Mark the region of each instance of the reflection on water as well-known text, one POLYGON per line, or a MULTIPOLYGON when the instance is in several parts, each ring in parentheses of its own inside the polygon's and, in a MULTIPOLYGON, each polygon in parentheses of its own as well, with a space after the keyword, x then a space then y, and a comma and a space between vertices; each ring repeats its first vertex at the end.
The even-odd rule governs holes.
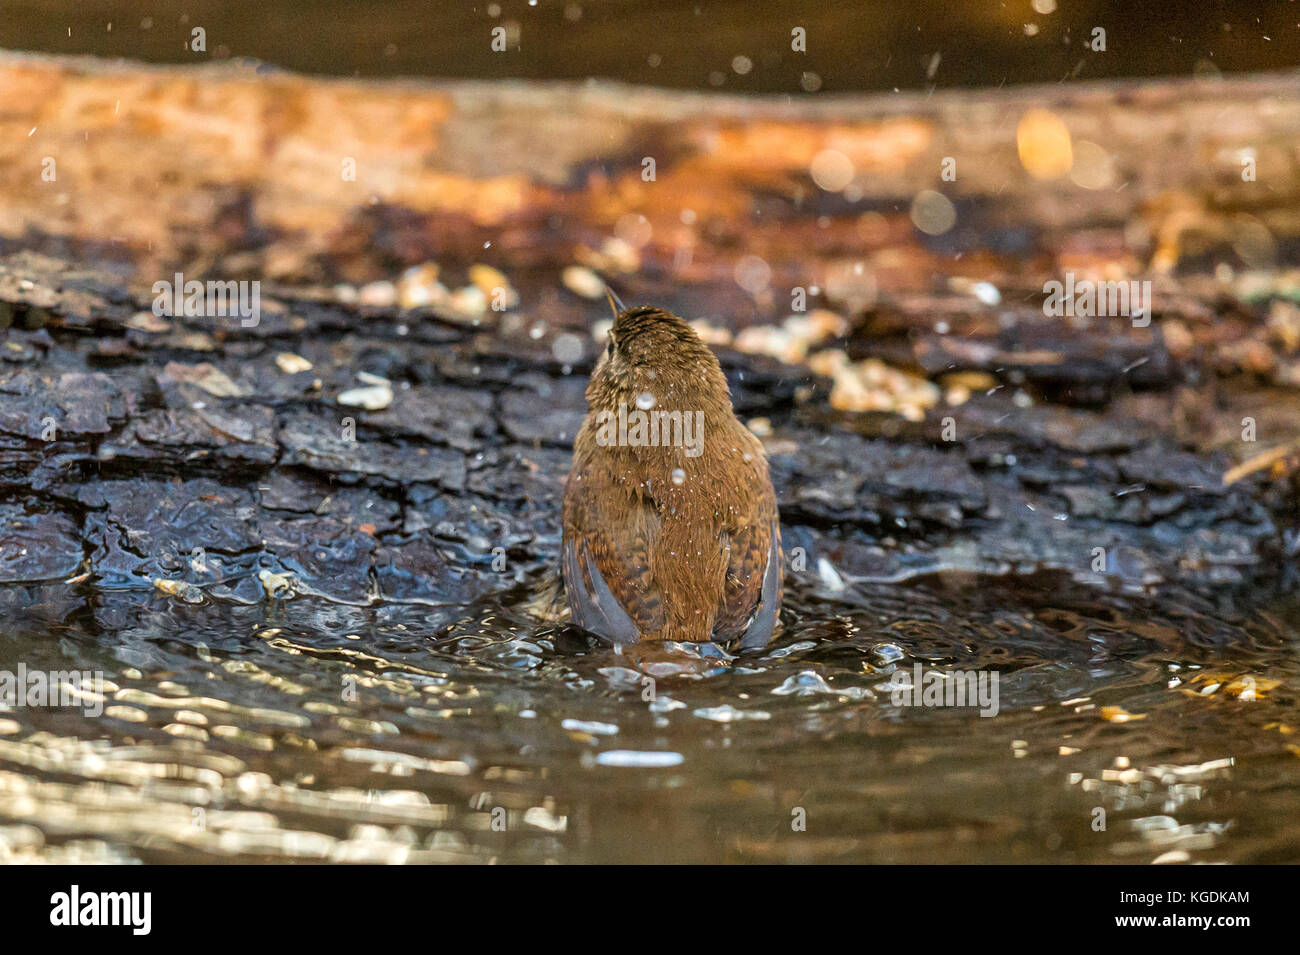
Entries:
POLYGON ((1151 604, 1080 589, 1055 577, 1012 582, 937 577, 903 587, 852 587, 835 595, 794 585, 783 636, 765 652, 734 657, 716 648, 679 645, 629 655, 590 645, 573 629, 541 626, 523 613, 520 591, 470 607, 350 607, 300 599, 274 606, 191 605, 157 595, 23 588, 0 591, 0 669, 99 670, 104 674, 102 717, 86 718, 79 710, 17 707, 0 714, 0 860, 481 862, 683 861, 1059 862, 1300 862, 1297 607, 1243 616, 1187 598, 1151 604), (917 663, 932 671, 993 670, 999 674, 1000 713, 984 719, 969 709, 894 706, 891 686, 917 663))

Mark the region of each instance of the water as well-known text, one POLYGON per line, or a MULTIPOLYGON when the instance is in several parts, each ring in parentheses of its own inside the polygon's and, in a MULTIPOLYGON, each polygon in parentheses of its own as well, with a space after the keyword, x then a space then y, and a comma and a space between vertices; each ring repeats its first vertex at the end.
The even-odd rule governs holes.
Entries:
POLYGON ((592 644, 572 628, 539 624, 524 611, 524 587, 469 606, 347 606, 302 598, 257 606, 186 602, 157 594, 55 588, 0 589, 0 669, 100 669, 106 678, 103 716, 89 719, 76 710, 20 707, 0 714, 0 859, 171 862, 264 861, 485 862, 1300 862, 1300 737, 1296 712, 1300 605, 1241 613, 1191 597, 1112 596, 1053 577, 993 579, 945 575, 894 586, 852 584, 834 593, 791 580, 783 634, 766 651, 734 657, 711 646, 676 646, 622 654, 592 644), (999 715, 983 719, 972 709, 895 706, 889 687, 919 662, 927 669, 997 671, 999 715))

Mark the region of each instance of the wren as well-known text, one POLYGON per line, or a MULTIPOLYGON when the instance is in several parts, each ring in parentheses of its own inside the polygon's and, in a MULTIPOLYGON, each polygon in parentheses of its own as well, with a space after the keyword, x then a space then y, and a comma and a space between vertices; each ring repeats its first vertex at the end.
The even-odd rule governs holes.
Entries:
POLYGON ((615 310, 615 321, 585 393, 589 409, 575 440, 574 455, 563 498, 561 572, 572 622, 619 645, 639 641, 712 641, 744 649, 765 646, 774 632, 782 593, 779 514, 762 443, 735 417, 728 385, 715 355, 686 322, 664 309, 642 306, 615 310))

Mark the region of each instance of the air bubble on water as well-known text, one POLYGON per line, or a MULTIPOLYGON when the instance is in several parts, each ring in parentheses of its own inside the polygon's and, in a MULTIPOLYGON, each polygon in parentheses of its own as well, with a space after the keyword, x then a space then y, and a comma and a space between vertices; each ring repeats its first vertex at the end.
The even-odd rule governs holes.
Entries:
POLYGON ((618 689, 639 688, 642 677, 642 673, 638 670, 626 667, 602 667, 596 671, 608 680, 611 688, 618 689))
POLYGON ((648 708, 651 712, 658 713, 665 713, 680 709, 684 709, 687 705, 680 701, 674 699, 666 695, 661 694, 655 700, 651 702, 648 708))
POLYGON ((671 479, 674 484, 679 486, 683 484, 686 478, 685 470, 676 467, 671 473, 671 479))
POLYGON ((896 662, 904 657, 904 651, 896 645, 889 643, 881 643, 872 648, 873 653, 881 663, 887 664, 896 662))
POLYGON ((767 656, 774 659, 784 658, 801 651, 815 648, 818 645, 812 641, 799 641, 793 644, 771 651, 767 656))
POLYGON ((744 710, 738 709, 728 704, 723 704, 719 706, 707 708, 698 708, 692 711, 695 716, 708 720, 721 723, 727 723, 745 720, 770 720, 771 714, 762 710, 744 710))
POLYGON ((806 696, 820 694, 831 694, 835 692, 821 675, 811 670, 805 670, 789 677, 779 686, 770 691, 773 695, 788 696, 806 696))
POLYGON ((656 403, 655 395, 647 391, 641 393, 636 397, 635 402, 637 408, 643 411, 648 411, 654 407, 656 403))

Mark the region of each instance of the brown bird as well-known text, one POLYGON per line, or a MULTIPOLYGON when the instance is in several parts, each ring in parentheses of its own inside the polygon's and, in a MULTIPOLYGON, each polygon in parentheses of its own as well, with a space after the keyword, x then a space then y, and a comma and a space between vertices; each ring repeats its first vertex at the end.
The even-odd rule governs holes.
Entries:
POLYGON ((616 310, 607 348, 597 363, 586 391, 589 411, 578 433, 563 500, 562 576, 573 623, 619 644, 640 640, 715 641, 744 648, 764 646, 772 636, 781 598, 781 554, 778 510, 762 445, 734 416, 728 385, 715 356, 686 322, 663 309, 645 306, 616 310))

